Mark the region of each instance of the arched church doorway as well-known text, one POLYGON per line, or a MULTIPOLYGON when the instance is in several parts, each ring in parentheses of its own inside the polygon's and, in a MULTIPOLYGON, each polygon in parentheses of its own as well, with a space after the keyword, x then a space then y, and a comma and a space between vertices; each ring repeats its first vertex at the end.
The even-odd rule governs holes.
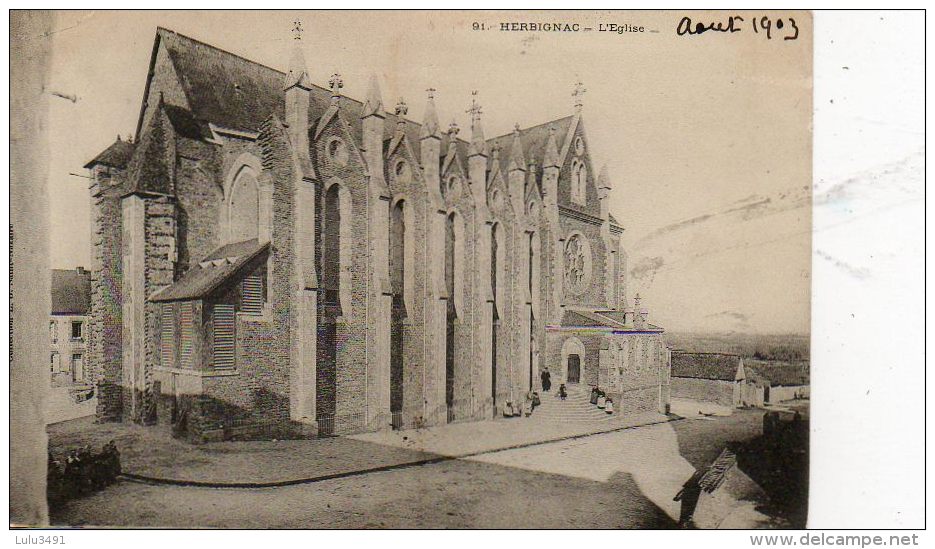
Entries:
POLYGON ((567 383, 580 383, 580 356, 577 354, 570 354, 567 359, 567 383))
POLYGON ((566 383, 581 383, 582 369, 586 358, 584 345, 577 337, 571 336, 564 341, 561 349, 562 365, 561 379, 566 383))

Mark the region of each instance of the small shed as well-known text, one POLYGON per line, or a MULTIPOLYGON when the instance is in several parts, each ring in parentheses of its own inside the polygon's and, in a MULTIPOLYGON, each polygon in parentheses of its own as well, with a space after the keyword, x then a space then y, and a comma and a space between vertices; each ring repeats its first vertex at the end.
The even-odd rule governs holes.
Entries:
POLYGON ((729 407, 736 407, 745 404, 743 386, 746 379, 743 357, 735 354, 721 353, 706 353, 679 351, 674 350, 671 354, 671 398, 681 398, 714 403, 729 407))
POLYGON ((810 398, 810 366, 808 361, 791 361, 769 360, 746 359, 745 363, 747 376, 763 387, 765 403, 775 404, 784 401, 810 398))

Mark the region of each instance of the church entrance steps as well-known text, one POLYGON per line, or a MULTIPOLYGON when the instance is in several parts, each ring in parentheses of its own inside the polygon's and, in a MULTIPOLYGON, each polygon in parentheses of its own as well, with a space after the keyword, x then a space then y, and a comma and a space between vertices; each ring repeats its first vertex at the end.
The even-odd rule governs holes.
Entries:
POLYGON ((559 398, 557 386, 553 386, 553 390, 548 392, 540 392, 541 405, 537 407, 531 417, 535 419, 553 422, 605 422, 616 418, 615 414, 608 414, 602 409, 590 403, 590 387, 586 385, 579 385, 571 384, 566 386, 567 398, 563 401, 559 398))

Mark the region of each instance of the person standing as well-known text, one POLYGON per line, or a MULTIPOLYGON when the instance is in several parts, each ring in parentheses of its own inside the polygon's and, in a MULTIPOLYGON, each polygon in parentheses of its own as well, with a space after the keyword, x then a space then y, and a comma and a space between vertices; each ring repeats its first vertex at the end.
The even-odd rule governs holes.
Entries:
POLYGON ((547 366, 540 374, 541 379, 541 383, 543 391, 550 391, 551 385, 551 379, 550 372, 547 366))

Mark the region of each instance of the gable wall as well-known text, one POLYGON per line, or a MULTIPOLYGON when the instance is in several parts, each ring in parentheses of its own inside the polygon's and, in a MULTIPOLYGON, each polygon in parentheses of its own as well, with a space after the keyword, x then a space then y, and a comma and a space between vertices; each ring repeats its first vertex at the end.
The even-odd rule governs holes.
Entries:
POLYGON ((147 95, 143 98, 144 102, 141 128, 146 128, 158 102, 160 93, 162 93, 164 103, 188 109, 189 105, 177 73, 172 63, 167 49, 162 41, 160 41, 152 71, 152 77, 150 81, 147 95))
POLYGON ((338 327, 337 333, 339 354, 336 366, 336 389, 335 430, 339 432, 361 428, 366 420, 364 406, 367 382, 367 331, 366 327, 369 277, 370 277, 368 232, 369 212, 369 184, 365 169, 355 142, 339 114, 333 118, 318 139, 313 140, 311 145, 312 161, 320 182, 316 204, 316 228, 317 236, 316 265, 318 272, 322 274, 322 217, 326 188, 329 181, 337 177, 350 194, 352 202, 352 213, 349 225, 350 234, 342 234, 342 246, 350 247, 351 274, 350 279, 349 310, 344 310, 343 325, 338 327), (326 149, 328 141, 331 136, 341 137, 348 149, 348 163, 343 166, 330 161, 326 149))

